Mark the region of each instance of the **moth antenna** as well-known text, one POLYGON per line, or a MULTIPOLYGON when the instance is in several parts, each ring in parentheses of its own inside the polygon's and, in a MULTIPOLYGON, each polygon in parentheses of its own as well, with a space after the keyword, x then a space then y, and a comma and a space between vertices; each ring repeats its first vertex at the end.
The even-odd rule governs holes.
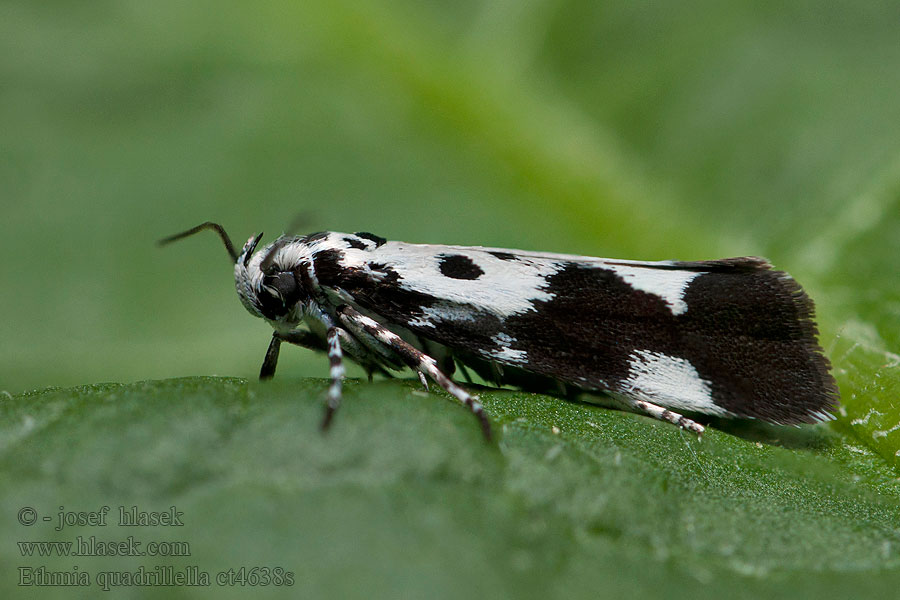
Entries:
POLYGON ((222 226, 216 223, 207 221, 186 231, 162 239, 157 242, 158 246, 162 246, 195 234, 206 229, 212 229, 216 231, 222 240, 233 262, 237 262, 239 256, 230 238, 222 226))

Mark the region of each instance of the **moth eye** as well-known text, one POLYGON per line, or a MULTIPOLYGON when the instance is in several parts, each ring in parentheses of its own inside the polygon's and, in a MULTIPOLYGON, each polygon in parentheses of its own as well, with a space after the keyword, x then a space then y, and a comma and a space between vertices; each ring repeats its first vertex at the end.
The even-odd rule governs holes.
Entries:
POLYGON ((262 291, 270 296, 283 302, 283 298, 278 290, 278 289, 268 286, 264 286, 262 291))
POLYGON ((272 290, 279 298, 286 299, 296 296, 298 291, 298 285, 292 272, 279 272, 275 274, 266 276, 263 281, 263 286, 272 290))
POLYGON ((284 271, 265 276, 262 283, 258 296, 262 309, 263 314, 270 318, 279 317, 287 314, 288 310, 301 300, 302 292, 292 272, 284 271))

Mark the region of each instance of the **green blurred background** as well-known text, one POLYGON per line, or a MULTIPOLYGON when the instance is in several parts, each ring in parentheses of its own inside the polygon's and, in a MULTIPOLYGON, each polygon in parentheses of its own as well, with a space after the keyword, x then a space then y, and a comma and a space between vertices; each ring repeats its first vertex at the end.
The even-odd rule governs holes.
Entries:
MULTIPOLYGON (((606 2, 539 0, 496 2, 269 2, 226 6, 216 2, 5 2, 0 3, 0 162, 2 268, 0 388, 13 393, 41 387, 205 374, 254 376, 267 343, 267 327, 245 315, 232 290, 230 267, 220 243, 209 234, 160 250, 154 240, 208 219, 221 221, 239 242, 259 230, 274 237, 301 213, 309 229, 366 230, 405 241, 491 245, 645 259, 696 259, 745 254, 763 254, 803 282, 819 304, 824 344, 835 358, 848 407, 863 401, 847 395, 896 376, 900 307, 895 262, 900 253, 900 48, 898 3, 606 2), (850 355, 836 354, 843 339, 850 355)), ((322 375, 322 359, 286 351, 283 374, 322 375)))
MULTIPOLYGON (((331 569, 306 584, 328 586, 354 569, 386 576, 385 592, 454 582, 412 578, 380 568, 396 554, 428 564, 433 576, 457 548, 466 554, 447 573, 496 572, 498 589, 555 587, 572 573, 594 574, 589 591, 623 565, 617 585, 640 580, 650 554, 652 589, 665 590, 689 563, 704 587, 723 573, 766 584, 782 558, 788 566, 773 585, 794 584, 894 585, 898 571, 895 500, 900 433, 900 293, 896 264, 900 251, 900 4, 893 2, 602 2, 567 0, 290 2, 0 1, 0 306, 0 389, 14 394, 39 388, 217 374, 254 379, 269 339, 268 325, 247 315, 234 294, 231 267, 220 242, 210 233, 160 249, 155 240, 206 220, 219 220, 239 243, 260 230, 274 238, 300 214, 309 230, 367 231, 411 242, 474 244, 641 259, 707 259, 733 255, 762 254, 800 280, 817 302, 822 337, 843 393, 835 443, 785 431, 781 446, 761 446, 715 431, 696 449, 670 431, 603 411, 526 396, 490 397, 488 407, 507 433, 499 455, 459 435, 469 418, 447 402, 378 402, 342 416, 346 428, 327 444, 296 425, 314 421, 320 407, 293 396, 315 397, 327 368, 323 357, 285 348, 277 381, 264 392, 232 381, 166 382, 120 392, 108 387, 14 398, 1 437, 4 516, 33 495, 110 502, 113 493, 181 502, 209 522, 191 533, 210 544, 197 555, 210 562, 245 538, 247 554, 282 548, 331 569), (296 540, 277 537, 284 521, 266 519, 276 505, 283 515, 300 502, 304 508, 296 540), (400 421, 408 412, 444 435, 421 440, 400 421), (230 545, 215 535, 216 524, 251 517, 230 545), (482 561, 505 553, 518 535, 526 541, 496 569, 482 561), (393 493, 422 523, 407 532, 393 493), (548 431, 563 418, 571 436, 561 447, 548 431), (518 523, 552 513, 539 532, 518 523), (40 450, 27 442, 35 422, 43 429, 40 450), (335 541, 323 554, 302 535, 335 541), (94 487, 79 497, 81 467, 94 487), (144 435, 140 446, 114 435, 144 435), (394 543, 374 562, 364 556, 394 543), (233 512, 246 499, 258 509, 233 512), (344 568, 346 555, 365 562, 344 568), (432 530, 457 540, 426 538, 432 530)), ((397 388, 350 386, 351 394, 394 399, 397 388)))

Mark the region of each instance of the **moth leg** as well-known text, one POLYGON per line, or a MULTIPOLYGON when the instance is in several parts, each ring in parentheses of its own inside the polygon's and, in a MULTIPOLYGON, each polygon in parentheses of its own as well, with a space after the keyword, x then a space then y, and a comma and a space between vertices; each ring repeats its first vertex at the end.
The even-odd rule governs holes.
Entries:
POLYGON ((259 375, 259 380, 267 380, 274 377, 276 369, 282 340, 277 335, 273 334, 262 364, 259 375))
POLYGON ((306 348, 319 351, 325 351, 326 347, 320 338, 311 332, 304 330, 296 330, 286 333, 274 332, 266 353, 260 372, 259 380, 267 380, 273 378, 275 374, 277 363, 279 357, 281 342, 284 341, 306 348))
POLYGON ((417 371, 417 373, 419 377, 419 379, 426 391, 429 391, 429 388, 427 380, 423 372, 421 371, 417 371))
POLYGON ((679 414, 660 406, 644 400, 629 399, 625 399, 629 405, 657 419, 671 423, 683 429, 689 430, 695 433, 699 436, 705 431, 704 427, 698 423, 679 414))
POLYGON ((498 386, 503 386, 503 381, 504 373, 503 368, 501 364, 495 362, 491 362, 490 365, 491 372, 493 376, 493 382, 498 386))
POLYGON ((327 351, 327 343, 318 335, 308 330, 300 329, 296 329, 284 333, 274 332, 272 337, 277 337, 284 341, 305 348, 322 352, 327 351))
POLYGON ((462 362, 456 359, 457 368, 461 373, 466 382, 470 385, 472 385, 473 381, 471 376, 468 370, 462 362))
POLYGON ((281 351, 281 342, 286 342, 314 350, 324 352, 326 347, 318 336, 312 332, 301 329, 284 333, 272 332, 272 339, 269 343, 269 347, 266 351, 266 356, 263 360, 263 364, 259 371, 259 378, 261 382, 275 377, 275 369, 278 365, 278 356, 281 351))
POLYGON ((342 393, 342 381, 345 375, 345 371, 341 346, 340 330, 336 327, 331 327, 327 330, 326 337, 328 345, 328 355, 330 366, 330 371, 331 383, 329 387, 325 413, 320 427, 323 431, 328 428, 335 412, 340 405, 342 393))
POLYGON ((483 433, 486 439, 491 440, 491 431, 490 424, 483 410, 483 406, 477 399, 455 383, 438 369, 435 359, 423 353, 383 326, 349 306, 343 305, 337 309, 339 319, 347 325, 351 330, 360 329, 392 350, 411 368, 428 376, 470 410, 480 421, 483 433))
POLYGON ((362 328, 352 326, 347 328, 352 331, 352 335, 346 331, 341 330, 345 342, 349 340, 353 344, 349 349, 358 350, 362 355, 370 357, 369 361, 375 364, 382 365, 384 369, 390 368, 396 370, 402 370, 405 364, 390 348, 362 328))
MULTIPOLYGON (((372 374, 376 372, 387 377, 393 377, 379 361, 375 355, 343 329, 338 328, 338 334, 341 340, 342 349, 347 356, 365 369, 370 383, 372 379, 372 374)), ((319 335, 307 330, 297 329, 285 333, 273 332, 273 337, 304 348, 320 352, 329 352, 329 343, 319 335)), ((271 369, 271 373, 268 378, 274 375, 274 364, 271 369)), ((275 360, 279 352, 275 349, 275 360)), ((270 352, 275 341, 270 344, 270 352)))

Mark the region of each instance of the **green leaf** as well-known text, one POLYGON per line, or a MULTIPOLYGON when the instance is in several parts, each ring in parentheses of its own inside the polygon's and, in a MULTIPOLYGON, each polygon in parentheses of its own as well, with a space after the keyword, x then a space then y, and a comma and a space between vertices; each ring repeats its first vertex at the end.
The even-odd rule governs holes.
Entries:
MULTIPOLYGON (((481 390, 498 436, 496 444, 485 443, 475 419, 443 393, 424 393, 414 382, 348 383, 345 404, 327 435, 318 431, 325 380, 278 381, 260 386, 235 379, 193 378, 122 385, 108 384, 19 395, 3 402, 0 424, 0 496, 4 514, 0 555, 10 593, 19 567, 87 572, 96 583, 98 573, 170 565, 178 571, 193 565, 212 573, 232 567, 280 567, 294 573, 295 585, 266 591, 280 597, 473 597, 547 597, 647 595, 678 598, 721 597, 723 581, 734 597, 885 597, 897 586, 900 482, 881 460, 861 447, 849 446, 825 427, 796 429, 744 424, 709 429, 702 440, 653 419, 591 405, 517 392, 481 390), (130 534, 145 549, 150 542, 188 542, 190 557, 21 557, 15 541, 125 540, 130 534), (146 511, 182 511, 183 527, 119 527, 118 506, 146 511), (60 504, 67 511, 96 511, 111 506, 107 526, 71 526, 55 532, 60 504), (12 518, 25 505, 35 508, 39 521, 27 528, 12 518)), ((215 587, 176 589, 185 597, 246 593, 248 589, 215 587)), ((166 598, 172 588, 124 588, 166 598)), ((59 598, 74 592, 71 588, 56 588, 59 598)))

